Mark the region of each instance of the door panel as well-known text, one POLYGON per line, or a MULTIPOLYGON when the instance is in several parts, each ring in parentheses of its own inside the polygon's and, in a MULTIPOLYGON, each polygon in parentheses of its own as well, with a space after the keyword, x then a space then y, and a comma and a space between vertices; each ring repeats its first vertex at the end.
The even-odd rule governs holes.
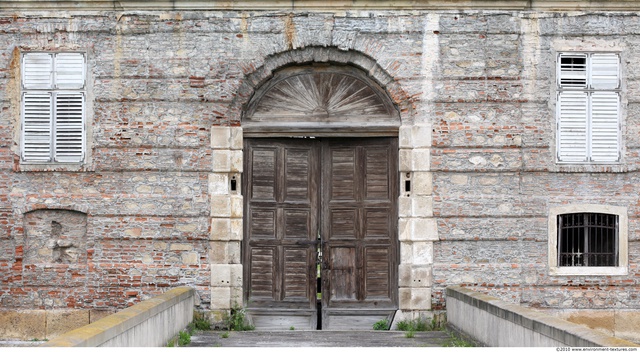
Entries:
POLYGON ((313 300, 315 303, 315 297, 310 297, 309 282, 309 263, 312 259, 315 263, 315 258, 309 258, 314 255, 306 248, 301 249, 296 247, 290 248, 284 247, 284 275, 283 300, 300 300, 304 302, 313 300))
POLYGON ((331 283, 331 289, 330 296, 337 300, 350 301, 354 301, 357 299, 356 294, 356 282, 357 278, 356 271, 356 255, 354 247, 332 247, 328 258, 332 272, 331 283))
POLYGON ((272 300, 274 297, 275 287, 274 289, 275 273, 275 248, 256 247, 258 248, 252 248, 250 253, 251 265, 250 264, 251 270, 250 278, 251 286, 251 297, 254 299, 259 298, 263 300, 272 300))
POLYGON ((245 232, 244 255, 246 307, 257 329, 288 329, 291 325, 298 329, 316 329, 316 259, 318 249, 322 249, 322 329, 370 329, 374 321, 382 319, 390 319, 397 308, 397 200, 398 194, 397 139, 387 138, 353 139, 346 142, 337 140, 245 139, 245 177, 243 190, 245 199, 245 232))
POLYGON ((245 297, 246 307, 257 329, 289 328, 293 326, 297 329, 315 329, 317 320, 316 305, 316 249, 318 202, 318 146, 303 141, 281 140, 246 140, 245 145, 245 176, 243 193, 245 198, 245 218, 250 223, 245 225, 245 239, 243 255, 245 297))
POLYGON ((397 200, 398 195, 397 150, 397 140, 388 138, 351 140, 347 142, 328 140, 323 143, 322 152, 323 161, 321 219, 323 247, 327 262, 322 273, 323 282, 322 311, 322 329, 371 329, 371 320, 391 318, 397 308, 397 200))
POLYGON ((391 254, 388 247, 372 247, 365 248, 365 290, 364 294, 366 299, 378 299, 386 301, 391 298, 390 271, 391 254))

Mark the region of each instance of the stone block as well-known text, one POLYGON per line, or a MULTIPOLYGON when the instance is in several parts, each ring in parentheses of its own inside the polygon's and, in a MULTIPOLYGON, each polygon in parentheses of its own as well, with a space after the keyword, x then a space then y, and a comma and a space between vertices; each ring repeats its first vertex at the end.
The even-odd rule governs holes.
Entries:
POLYGON ((233 287, 242 287, 243 285, 243 268, 242 264, 230 264, 230 286, 233 287))
POLYGON ((231 128, 226 126, 211 126, 211 149, 231 149, 231 128))
POLYGON ((229 156, 230 160, 229 161, 230 171, 239 173, 243 172, 243 151, 241 150, 231 150, 229 156))
POLYGON ((413 218, 399 218, 398 222, 399 234, 399 240, 402 241, 410 241, 411 239, 413 223, 413 218))
POLYGON ((170 246, 169 250, 172 251, 189 251, 193 250, 193 245, 188 243, 171 243, 170 246))
POLYGON ((413 148, 412 137, 412 126, 401 126, 399 129, 399 147, 402 148, 411 149, 413 148))
POLYGON ((242 264, 211 264, 211 287, 235 287, 242 286, 242 264))
POLYGON ((399 296, 404 299, 409 301, 400 302, 400 309, 425 310, 431 310, 431 288, 400 288, 400 292, 405 291, 399 296), (408 307, 403 307, 408 304, 408 307))
POLYGON ((431 160, 430 153, 431 153, 430 149, 412 149, 412 171, 430 171, 430 166, 431 160))
POLYGON ((219 241, 224 240, 229 240, 231 233, 231 220, 227 218, 211 218, 211 228, 210 239, 219 241))
POLYGON ((210 244, 211 247, 210 252, 210 256, 211 264, 240 264, 241 252, 240 241, 211 241, 210 244))
POLYGON ((411 211, 412 209, 412 215, 416 217, 433 217, 433 198, 430 196, 416 196, 411 198, 412 204, 411 211))
POLYGON ((216 195, 224 195, 229 194, 229 175, 226 173, 209 173, 209 194, 216 195))
POLYGON ((242 218, 243 216, 243 197, 240 195, 231 195, 230 198, 230 217, 233 218, 242 218))
POLYGON ((231 172, 231 151, 223 149, 217 149, 212 151, 212 171, 217 172, 231 172))
POLYGON ((233 241, 239 241, 243 240, 243 219, 239 218, 233 218, 235 219, 230 219, 230 228, 229 239, 233 241))
POLYGON ((42 310, 28 310, 12 311, 4 310, 0 312, 0 336, 4 339, 29 340, 36 339, 42 340, 46 338, 46 328, 47 320, 46 311, 42 310))
POLYGON ((229 195, 217 195, 213 194, 215 195, 211 195, 211 217, 220 217, 227 218, 231 216, 231 199, 229 195))
POLYGON ((411 308, 411 297, 412 289, 410 288, 406 288, 400 287, 399 290, 399 308, 402 310, 410 310, 411 308))
POLYGON ((399 287, 413 287, 420 288, 431 287, 432 283, 432 269, 431 265, 421 265, 401 264, 399 267, 399 287))
POLYGON ((187 252, 181 254, 181 261, 183 265, 198 265, 199 263, 199 254, 196 252, 187 252))
POLYGON ((429 264, 433 264, 433 242, 427 241, 422 242, 413 242, 412 247, 412 254, 413 264, 420 265, 429 264))
POLYGON ((399 152, 399 171, 402 172, 409 172, 413 171, 413 162, 412 158, 413 156, 412 149, 400 149, 399 152))
POLYGON ((399 288, 399 308, 405 310, 431 310, 431 288, 399 288))
POLYGON ((211 264, 211 287, 231 287, 231 264, 211 264))
POLYGON ((399 217, 402 218, 414 217, 421 218, 428 218, 433 217, 433 196, 414 196, 408 197, 404 196, 400 196, 398 200, 399 213, 399 217))
POLYGON ((400 148, 406 148, 410 149, 419 148, 430 148, 432 143, 432 124, 418 124, 411 126, 401 126, 399 130, 399 144, 400 148))
POLYGON ((230 127, 230 149, 235 150, 242 150, 243 148, 243 131, 241 127, 230 127))
POLYGON ((439 240, 437 224, 436 219, 432 218, 414 218, 414 226, 412 230, 412 235, 411 239, 414 241, 435 241, 439 240))
POLYGON ((211 309, 229 309, 232 307, 231 296, 231 287, 211 287, 211 309))
POLYGON ((413 263, 413 251, 412 242, 402 242, 401 240, 400 245, 400 263, 403 264, 409 264, 413 263))
POLYGON ((399 239, 402 241, 435 241, 439 239, 437 225, 435 218, 415 218, 400 218, 398 223, 399 229, 399 239))
POLYGON ((89 324, 90 320, 90 310, 49 310, 47 313, 47 317, 46 334, 48 339, 58 336, 67 332, 89 324))
POLYGON ((216 172, 227 173, 238 173, 243 171, 243 154, 242 150, 234 150, 218 149, 214 149, 212 153, 212 161, 213 159, 212 171, 216 172))
POLYGON ((412 217, 413 212, 412 210, 412 206, 413 202, 411 197, 403 196, 401 195, 398 199, 398 214, 400 218, 405 218, 412 217))
POLYGON ((421 172, 412 172, 412 195, 431 195, 433 191, 433 176, 431 172, 419 171, 421 172))

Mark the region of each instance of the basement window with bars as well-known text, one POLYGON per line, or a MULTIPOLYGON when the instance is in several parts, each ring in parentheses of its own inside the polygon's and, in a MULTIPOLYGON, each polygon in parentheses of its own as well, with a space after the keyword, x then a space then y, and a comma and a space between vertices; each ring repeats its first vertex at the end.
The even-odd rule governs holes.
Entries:
POLYGON ((59 53, 29 52, 22 55, 22 99, 21 103, 22 115, 21 148, 21 160, 26 163, 79 163, 84 160, 85 150, 85 112, 86 90, 86 54, 69 52, 59 53))
POLYGON ((621 148, 620 143, 620 56, 615 53, 562 53, 558 55, 557 66, 557 160, 561 163, 615 163, 620 161, 621 148))
POLYGON ((549 266, 551 275, 623 275, 627 273, 628 255, 628 239, 627 210, 623 207, 599 205, 571 205, 552 208, 549 215, 549 266))
POLYGON ((618 216, 611 214, 589 213, 575 213, 571 214, 562 214, 557 217, 558 225, 558 266, 617 266, 618 262, 618 245, 617 241, 618 221, 618 216))

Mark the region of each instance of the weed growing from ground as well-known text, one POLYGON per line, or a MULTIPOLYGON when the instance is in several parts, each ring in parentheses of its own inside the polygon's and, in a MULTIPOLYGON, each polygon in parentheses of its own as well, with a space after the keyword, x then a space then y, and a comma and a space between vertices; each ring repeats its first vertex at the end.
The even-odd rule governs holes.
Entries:
POLYGON ((434 315, 430 322, 426 320, 421 318, 411 319, 405 319, 397 323, 396 327, 398 330, 408 332, 404 335, 407 337, 414 337, 415 332, 443 330, 443 326, 439 324, 436 316, 434 315))
POLYGON ((178 345, 181 346, 187 346, 191 341, 191 336, 189 332, 185 331, 181 331, 179 332, 178 345))
POLYGON ((447 331, 449 338, 443 345, 443 347, 476 347, 476 346, 473 342, 469 341, 458 335, 454 332, 450 331, 447 331))
POLYGON ((196 331, 204 331, 211 330, 211 324, 208 320, 201 316, 195 316, 193 321, 189 324, 188 328, 191 332, 196 331))
POLYGON ((236 302, 232 308, 231 307, 230 313, 225 314, 223 318, 223 324, 225 329, 231 331, 248 331, 256 329, 254 326, 250 324, 247 318, 245 309, 236 302))
POLYGON ((412 319, 407 319, 397 322, 397 329, 401 331, 433 331, 442 330, 442 328, 438 322, 436 316, 433 316, 430 322, 426 320, 420 318, 412 319))
POLYGON ((188 324, 185 330, 179 332, 178 336, 173 338, 167 343, 167 347, 184 346, 190 344, 191 340, 191 335, 193 335, 195 331, 202 331, 211 330, 211 326, 210 322, 199 313, 194 311, 194 320, 188 324))
POLYGON ((389 322, 385 318, 374 323, 373 328, 373 330, 389 330, 389 322))

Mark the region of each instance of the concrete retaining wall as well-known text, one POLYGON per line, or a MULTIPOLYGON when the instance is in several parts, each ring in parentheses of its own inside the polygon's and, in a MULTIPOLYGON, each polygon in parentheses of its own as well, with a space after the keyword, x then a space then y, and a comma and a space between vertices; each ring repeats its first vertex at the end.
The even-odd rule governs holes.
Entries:
POLYGON ((631 342, 609 336, 573 323, 568 322, 532 309, 505 302, 497 298, 465 288, 457 286, 447 287, 446 294, 447 315, 448 323, 454 328, 485 345, 495 347, 515 347, 600 346, 618 347, 625 346, 639 346, 631 342))
POLYGON ((163 346, 192 320, 195 301, 195 292, 193 288, 181 287, 170 290, 163 294, 135 305, 83 327, 74 330, 60 336, 42 345, 46 347, 96 347, 100 346, 111 347, 132 347, 137 346, 156 347, 163 346))

